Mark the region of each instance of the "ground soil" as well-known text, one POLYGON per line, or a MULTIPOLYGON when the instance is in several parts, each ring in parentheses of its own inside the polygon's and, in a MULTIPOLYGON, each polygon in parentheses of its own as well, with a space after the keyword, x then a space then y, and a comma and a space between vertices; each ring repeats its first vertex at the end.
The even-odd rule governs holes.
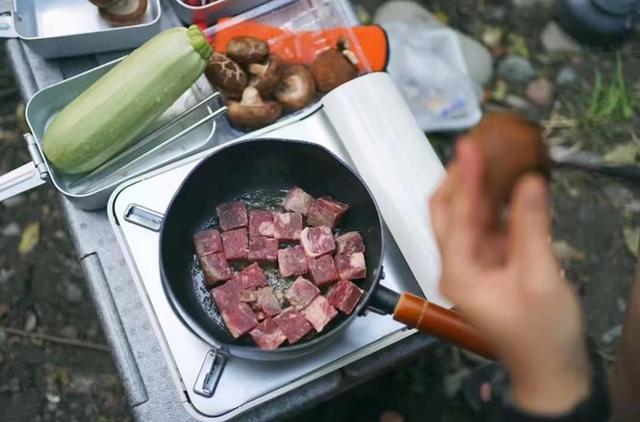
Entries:
MULTIPOLYGON (((48 186, 0 204, 0 419, 4 421, 124 421, 130 418, 109 352, 98 350, 106 344, 68 234, 55 191, 48 186), (32 250, 26 251, 24 230, 35 223, 39 226, 39 238, 32 250), (95 348, 88 348, 81 344, 63 344, 31 337, 43 334, 52 335, 68 340, 90 342, 95 348)), ((626 296, 634 269, 633 242, 625 242, 624 229, 638 227, 640 204, 640 188, 619 182, 568 171, 555 171, 552 180, 555 237, 567 276, 579 289, 587 317, 589 333, 600 356, 610 364, 615 351, 616 333, 621 323, 626 296)), ((408 421, 470 421, 472 417, 459 396, 460 381, 476 363, 449 346, 439 345, 432 350, 351 391, 298 415, 290 420, 329 421, 377 421, 384 411, 396 411, 408 421)), ((2 49, 0 53, 0 175, 28 160, 24 144, 18 135, 23 130, 21 101, 2 49)), ((536 34, 551 16, 542 9, 525 15, 504 4, 508 12, 502 21, 490 23, 521 34, 528 42, 531 62, 542 74, 550 77, 568 59, 548 57, 542 50, 536 34)), ((582 54, 577 67, 582 88, 558 91, 559 111, 567 118, 579 120, 580 105, 588 94, 594 76, 589 70, 595 65, 611 70, 615 59, 613 51, 597 50, 582 54)), ((583 139, 596 153, 604 153, 621 139, 620 122, 602 122, 596 126, 582 126, 570 131, 559 131, 573 143, 583 139)), ((462 13, 461 2, 432 1, 427 3, 448 15, 452 24, 479 38, 486 24, 488 10, 501 2, 477 2, 488 6, 474 13, 462 13)), ((452 136, 430 137, 444 161, 450 156, 452 136)), ((626 78, 631 84, 638 80, 638 55, 627 54, 626 78)), ((549 117, 554 110, 531 108, 525 111, 542 122, 549 117)), ((364 2, 364 10, 373 11, 380 1, 364 2)), ((638 121, 623 126, 637 133, 638 121)), ((513 87, 513 92, 521 95, 522 87, 513 87)))

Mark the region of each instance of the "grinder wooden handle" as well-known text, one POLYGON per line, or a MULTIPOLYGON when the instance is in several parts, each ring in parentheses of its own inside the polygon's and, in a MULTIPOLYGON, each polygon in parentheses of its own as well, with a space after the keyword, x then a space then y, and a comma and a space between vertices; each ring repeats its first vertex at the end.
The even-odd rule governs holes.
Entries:
POLYGON ((409 293, 403 293, 400 298, 394 310, 394 319, 420 331, 437 337, 489 359, 495 359, 495 355, 492 349, 482 336, 478 330, 465 321, 459 313, 429 302, 424 299, 409 293))

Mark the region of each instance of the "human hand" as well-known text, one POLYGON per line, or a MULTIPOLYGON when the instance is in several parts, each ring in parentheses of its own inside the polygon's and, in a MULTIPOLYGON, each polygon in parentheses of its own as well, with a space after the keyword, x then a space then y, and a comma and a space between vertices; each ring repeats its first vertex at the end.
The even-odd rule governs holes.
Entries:
POLYGON ((544 180, 538 175, 524 175, 516 184, 511 200, 505 230, 496 224, 499 205, 490 203, 482 180, 486 164, 477 145, 467 140, 458 141, 455 159, 443 184, 433 196, 430 203, 432 223, 442 256, 442 279, 439 288, 475 326, 486 336, 507 368, 512 380, 513 401, 523 410, 547 413, 561 413, 569 410, 590 392, 590 369, 585 346, 583 321, 577 295, 563 277, 551 249, 548 195, 544 180))

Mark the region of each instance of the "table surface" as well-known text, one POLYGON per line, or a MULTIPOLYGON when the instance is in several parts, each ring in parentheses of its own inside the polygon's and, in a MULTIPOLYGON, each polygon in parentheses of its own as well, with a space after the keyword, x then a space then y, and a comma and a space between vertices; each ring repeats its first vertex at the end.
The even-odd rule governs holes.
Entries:
MULTIPOLYGON (((140 297, 136 293, 135 285, 104 210, 90 212, 77 209, 61 195, 61 201, 71 234, 93 298, 101 324, 111 348, 115 365, 121 378, 132 413, 137 420, 168 421, 182 421, 195 420, 196 415, 190 410, 183 392, 177 389, 140 297)), ((359 384, 428 348, 435 341, 428 336, 414 335, 404 340, 306 385, 292 393, 265 403, 241 415, 237 420, 258 421, 279 419, 330 398, 359 384)), ((103 53, 99 55, 47 60, 38 56, 21 40, 8 40, 7 51, 25 102, 40 89, 119 57, 128 52, 103 53)), ((162 29, 181 24, 167 1, 162 0, 163 14, 161 25, 162 29)))

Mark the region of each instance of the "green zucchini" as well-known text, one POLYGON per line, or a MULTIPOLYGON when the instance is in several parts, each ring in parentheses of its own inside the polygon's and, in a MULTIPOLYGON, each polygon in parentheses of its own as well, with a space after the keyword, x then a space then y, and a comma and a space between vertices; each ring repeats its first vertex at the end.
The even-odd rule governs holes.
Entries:
POLYGON ((45 155, 55 168, 63 173, 76 174, 93 170, 134 143, 152 124, 166 110, 192 85, 204 71, 212 49, 202 31, 195 25, 188 28, 173 28, 158 34, 133 52, 65 107, 53 120, 45 132, 43 143, 45 155))

